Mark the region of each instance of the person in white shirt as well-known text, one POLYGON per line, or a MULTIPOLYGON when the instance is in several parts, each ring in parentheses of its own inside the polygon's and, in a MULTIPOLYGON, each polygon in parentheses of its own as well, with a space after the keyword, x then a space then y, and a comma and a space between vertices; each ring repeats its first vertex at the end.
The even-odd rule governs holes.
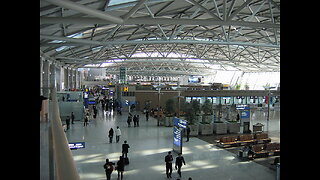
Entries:
POLYGON ((116 143, 118 143, 120 139, 121 133, 121 131, 118 125, 117 128, 115 132, 116 136, 116 143))

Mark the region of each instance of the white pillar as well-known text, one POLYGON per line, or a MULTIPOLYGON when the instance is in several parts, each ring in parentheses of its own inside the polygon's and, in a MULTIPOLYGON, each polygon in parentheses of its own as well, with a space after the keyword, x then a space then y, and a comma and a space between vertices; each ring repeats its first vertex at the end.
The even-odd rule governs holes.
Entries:
POLYGON ((49 97, 49 63, 48 61, 44 61, 43 63, 42 78, 42 88, 43 96, 48 97, 49 97))

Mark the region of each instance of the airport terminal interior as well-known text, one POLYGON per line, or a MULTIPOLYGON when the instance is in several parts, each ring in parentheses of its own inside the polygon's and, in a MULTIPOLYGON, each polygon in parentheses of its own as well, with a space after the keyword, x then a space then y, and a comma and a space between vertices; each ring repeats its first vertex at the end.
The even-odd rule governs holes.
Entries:
POLYGON ((160 180, 164 179, 183 180, 280 180, 280 0, 40 0, 40 179, 47 180, 63 179, 72 180, 108 180, 106 168, 106 158, 114 165, 110 178, 128 180, 160 180), (170 164, 165 161, 169 151, 172 156, 172 174, 167 174, 166 169, 170 164), (185 159, 181 169, 176 167, 180 155, 185 159), (123 153, 123 144, 129 144, 128 154, 123 153), (124 164, 123 178, 119 175, 121 164, 124 164))

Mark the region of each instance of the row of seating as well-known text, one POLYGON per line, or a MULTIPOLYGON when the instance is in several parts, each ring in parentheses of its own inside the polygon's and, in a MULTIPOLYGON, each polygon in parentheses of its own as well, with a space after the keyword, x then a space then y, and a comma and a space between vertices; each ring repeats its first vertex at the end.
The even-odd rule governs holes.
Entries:
POLYGON ((237 146, 249 144, 253 144, 266 143, 271 142, 271 139, 269 138, 267 133, 260 133, 256 134, 245 134, 234 136, 226 136, 219 138, 221 139, 217 141, 217 146, 222 147, 233 146, 237 146))
POLYGON ((268 143, 264 144, 260 144, 252 145, 253 158, 262 157, 268 157, 270 155, 278 155, 280 152, 280 143, 268 143))

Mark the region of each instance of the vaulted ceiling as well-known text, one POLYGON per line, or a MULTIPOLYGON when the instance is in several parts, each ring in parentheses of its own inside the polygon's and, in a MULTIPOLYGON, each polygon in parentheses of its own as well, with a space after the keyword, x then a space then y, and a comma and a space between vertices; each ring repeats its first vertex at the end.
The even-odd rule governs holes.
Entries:
POLYGON ((88 67, 105 68, 109 74, 117 74, 120 66, 127 67, 127 74, 158 75, 188 75, 209 74, 217 70, 238 70, 246 72, 269 72, 280 71, 280 0, 137 0, 79 0, 75 1, 67 0, 40 0, 40 51, 53 59, 73 68, 88 67))

